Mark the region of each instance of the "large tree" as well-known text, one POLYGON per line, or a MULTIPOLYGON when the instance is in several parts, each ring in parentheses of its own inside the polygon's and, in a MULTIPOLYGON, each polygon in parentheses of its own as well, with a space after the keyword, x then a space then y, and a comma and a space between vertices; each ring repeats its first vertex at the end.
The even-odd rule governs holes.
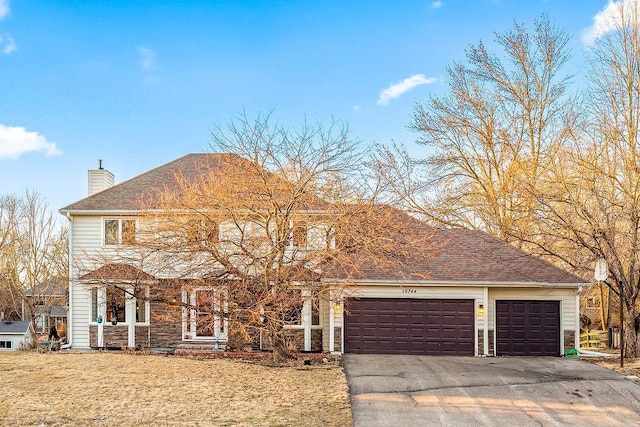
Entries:
POLYGON ((630 357, 640 356, 640 309, 638 305, 640 292, 640 143, 638 139, 640 128, 640 22, 638 1, 612 3, 606 24, 608 31, 601 34, 587 52, 587 58, 590 65, 584 105, 585 119, 582 131, 575 134, 575 141, 563 149, 544 178, 544 190, 537 193, 539 216, 545 225, 545 234, 540 247, 578 269, 592 270, 595 259, 605 259, 608 265, 609 279, 605 282, 618 297, 624 315, 625 339, 625 354, 630 357))
MULTIPOLYGON (((212 161, 188 176, 175 176, 177 184, 154 193, 148 214, 142 220, 135 249, 128 248, 120 254, 109 253, 102 261, 95 259, 92 263, 111 263, 131 272, 129 264, 157 278, 162 277, 153 293, 165 301, 181 299, 172 297, 190 289, 215 288, 210 301, 181 301, 185 309, 212 313, 229 321, 230 342, 239 335, 247 340, 259 330, 278 360, 289 356, 290 324, 299 321, 302 307, 317 304, 320 299, 339 299, 344 285, 327 284, 321 280, 328 267, 341 278, 357 277, 364 257, 378 269, 397 268, 405 251, 410 252, 412 245, 397 243, 404 225, 397 221, 397 212, 374 204, 359 180, 354 179, 362 165, 363 153, 358 141, 351 138, 347 127, 339 122, 311 124, 307 122, 292 130, 273 122, 270 115, 250 119, 243 114, 226 126, 213 130, 212 161)), ((107 276, 104 285, 111 286, 107 276)))
POLYGON ((41 292, 47 291, 39 285, 56 277, 66 279, 68 272, 68 250, 67 231, 56 220, 44 196, 35 191, 26 191, 22 196, 8 195, 0 196, 0 311, 4 312, 6 317, 15 319, 27 316, 24 320, 29 320, 35 323, 37 310, 35 304, 42 300, 41 292), (26 313, 22 311, 23 303, 26 313))
POLYGON ((425 147, 425 156, 411 157, 403 147, 388 148, 379 147, 376 165, 381 181, 399 202, 432 221, 449 226, 483 229, 507 241, 516 242, 513 230, 532 227, 532 200, 522 189, 536 186, 541 173, 571 132, 573 123, 571 100, 566 91, 570 76, 562 71, 569 57, 567 34, 543 17, 535 21, 533 31, 517 22, 510 30, 495 34, 495 45, 500 53, 494 53, 482 41, 466 50, 466 60, 448 67, 447 91, 441 96, 432 96, 426 103, 417 103, 410 127, 419 134, 417 143, 425 147))

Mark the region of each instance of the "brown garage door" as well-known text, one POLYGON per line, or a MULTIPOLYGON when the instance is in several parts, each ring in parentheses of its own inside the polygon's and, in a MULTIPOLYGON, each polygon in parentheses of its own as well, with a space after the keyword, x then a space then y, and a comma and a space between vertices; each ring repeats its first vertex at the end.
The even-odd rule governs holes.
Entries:
POLYGON ((560 356, 560 301, 506 301, 496 301, 496 355, 527 356, 560 356))
POLYGON ((474 330, 474 300, 438 300, 364 298, 360 299, 347 299, 345 309, 345 353, 403 354, 434 355, 454 355, 473 356, 475 343, 474 330))

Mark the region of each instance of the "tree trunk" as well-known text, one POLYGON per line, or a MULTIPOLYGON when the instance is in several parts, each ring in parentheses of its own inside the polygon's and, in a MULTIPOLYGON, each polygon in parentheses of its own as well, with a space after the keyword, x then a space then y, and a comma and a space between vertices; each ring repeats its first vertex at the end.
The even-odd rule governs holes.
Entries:
POLYGON ((625 316, 624 325, 625 357, 631 359, 638 357, 638 343, 640 331, 638 329, 638 323, 636 320, 638 317, 638 311, 634 305, 629 306, 625 303, 625 316))
POLYGON ((281 363, 291 359, 294 357, 288 347, 287 343, 286 336, 283 330, 271 333, 273 353, 273 361, 277 363, 281 363))

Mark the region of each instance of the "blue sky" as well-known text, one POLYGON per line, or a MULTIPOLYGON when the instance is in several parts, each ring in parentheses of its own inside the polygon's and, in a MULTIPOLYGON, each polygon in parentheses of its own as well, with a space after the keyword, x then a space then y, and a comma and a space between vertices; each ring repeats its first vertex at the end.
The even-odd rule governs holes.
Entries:
POLYGON ((415 104, 445 89, 446 66, 464 58, 464 50, 472 43, 493 41, 493 31, 508 30, 514 20, 530 23, 544 13, 573 36, 571 43, 575 58, 571 66, 578 72, 587 34, 597 14, 611 5, 604 0, 496 0, 236 1, 70 1, 0 0, 0 194, 21 193, 26 189, 36 189, 46 196, 54 210, 87 195, 87 169, 96 168, 98 159, 122 181, 185 154, 207 150, 212 126, 226 123, 245 109, 250 116, 276 108, 273 116, 286 126, 296 126, 304 119, 327 122, 333 117, 349 124, 353 136, 366 144, 392 141, 410 144, 417 136, 406 130, 415 104))

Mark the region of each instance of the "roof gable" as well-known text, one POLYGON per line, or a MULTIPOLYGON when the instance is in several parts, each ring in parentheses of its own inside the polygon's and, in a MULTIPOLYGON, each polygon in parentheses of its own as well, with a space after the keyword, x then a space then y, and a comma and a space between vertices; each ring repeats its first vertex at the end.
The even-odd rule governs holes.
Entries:
POLYGON ((187 180, 195 180, 203 170, 219 167, 224 160, 233 157, 239 157, 232 154, 209 153, 211 154, 198 153, 200 154, 189 154, 141 174, 128 180, 71 204, 61 209, 61 211, 134 211, 139 210, 144 206, 148 208, 154 208, 154 195, 163 190, 176 190, 178 186, 178 177, 182 177, 187 180))
MULTIPOLYGON (((250 161, 232 153, 192 153, 184 156, 85 198, 62 208, 60 212, 88 211, 104 211, 108 212, 119 211, 131 212, 141 210, 162 208, 159 198, 160 193, 180 193, 182 189, 181 185, 185 183, 207 185, 205 180, 222 176, 234 176, 238 182, 242 182, 242 174, 255 172, 257 166, 251 167, 250 161)), ((307 207, 320 209, 326 205, 323 201, 316 197, 310 195, 302 201, 307 207)), ((287 181, 268 172, 267 173, 273 180, 275 191, 284 191, 287 181)))
POLYGON ((27 321, 0 321, 0 333, 11 334, 23 334, 28 332, 31 322, 27 321))

